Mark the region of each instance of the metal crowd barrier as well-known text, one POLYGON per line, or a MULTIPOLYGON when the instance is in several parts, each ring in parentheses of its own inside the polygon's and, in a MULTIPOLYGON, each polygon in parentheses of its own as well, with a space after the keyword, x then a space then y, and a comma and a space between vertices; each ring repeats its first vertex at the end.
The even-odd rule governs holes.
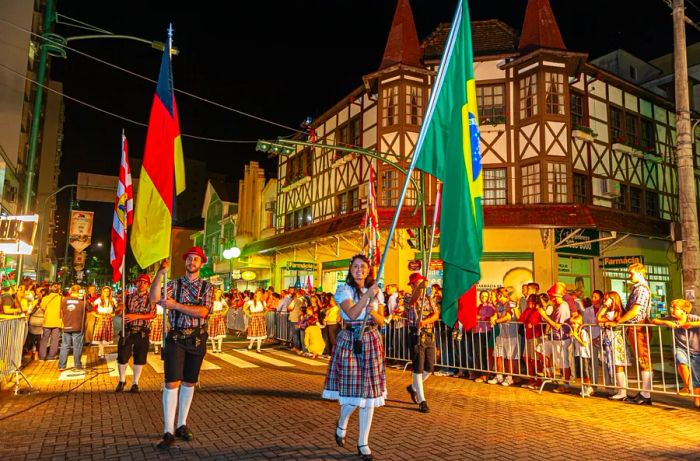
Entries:
POLYGON ((20 369, 22 362, 22 350, 27 336, 28 330, 27 318, 23 316, 22 317, 1 315, 0 318, 0 381, 4 380, 9 376, 14 374, 15 384, 15 395, 19 393, 20 377, 28 384, 31 390, 31 385, 20 369))
MULTIPOLYGON (((686 345, 684 352, 688 359, 689 385, 685 385, 679 373, 675 358, 679 351, 673 338, 673 330, 665 326, 646 324, 642 325, 622 324, 610 329, 588 324, 582 326, 588 337, 587 347, 578 348, 588 352, 574 356, 574 337, 567 340, 557 339, 555 332, 545 322, 539 325, 543 333, 528 343, 522 331, 523 323, 511 322, 491 328, 486 322, 478 322, 477 328, 461 333, 437 321, 433 329, 436 345, 436 365, 444 371, 472 372, 490 379, 499 374, 525 379, 538 380, 540 393, 545 383, 567 384, 578 378, 581 396, 588 396, 583 385, 599 390, 618 391, 623 388, 632 393, 642 391, 642 369, 638 359, 637 340, 630 344, 627 337, 632 327, 641 327, 647 333, 649 357, 653 378, 651 392, 659 394, 678 394, 685 388, 692 388, 693 377, 698 370, 693 370, 691 352, 686 345), (515 350, 512 370, 507 360, 503 360, 503 368, 497 370, 499 363, 495 356, 502 352, 503 340, 498 338, 508 323, 515 329, 522 328, 511 340, 515 350), (620 386, 616 379, 617 369, 625 370, 626 386, 620 386)), ((410 362, 409 331, 407 319, 394 319, 381 329, 387 361, 405 368, 410 362)), ((290 342, 292 333, 286 312, 277 312, 274 337, 281 341, 290 342)), ((570 332, 571 326, 563 324, 563 331, 570 332)))

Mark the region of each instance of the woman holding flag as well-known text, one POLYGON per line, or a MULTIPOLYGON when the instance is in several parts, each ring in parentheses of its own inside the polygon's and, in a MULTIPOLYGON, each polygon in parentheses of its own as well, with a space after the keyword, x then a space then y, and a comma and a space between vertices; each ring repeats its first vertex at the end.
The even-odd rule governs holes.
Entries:
POLYGON ((335 349, 329 365, 322 396, 327 399, 340 401, 340 416, 336 425, 335 440, 339 446, 344 447, 348 421, 355 409, 359 406, 359 433, 357 446, 359 454, 364 461, 373 459, 368 443, 369 433, 375 407, 383 406, 387 397, 384 348, 377 326, 383 325, 384 319, 383 311, 384 305, 383 295, 374 279, 370 266, 370 261, 364 254, 357 254, 351 258, 345 285, 339 287, 335 294, 335 299, 340 308, 340 313, 346 327, 338 335, 335 349), (362 326, 367 316, 366 329, 362 330, 362 326))

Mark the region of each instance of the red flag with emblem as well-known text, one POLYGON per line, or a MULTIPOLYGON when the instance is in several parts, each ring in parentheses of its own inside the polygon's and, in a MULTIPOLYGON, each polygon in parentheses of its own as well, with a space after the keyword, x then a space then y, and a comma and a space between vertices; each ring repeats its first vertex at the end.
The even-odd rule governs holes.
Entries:
POLYGON ((113 282, 117 282, 121 278, 124 259, 126 251, 127 231, 127 226, 133 222, 133 192, 131 176, 128 160, 128 153, 127 140, 123 132, 122 135, 122 153, 117 190, 114 207, 113 227, 111 233, 111 242, 110 261, 113 271, 113 282))

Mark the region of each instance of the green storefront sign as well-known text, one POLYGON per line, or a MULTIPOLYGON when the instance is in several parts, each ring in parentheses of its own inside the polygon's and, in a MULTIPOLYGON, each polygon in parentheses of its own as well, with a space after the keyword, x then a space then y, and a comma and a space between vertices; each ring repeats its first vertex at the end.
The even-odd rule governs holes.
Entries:
POLYGON ((598 239, 600 238, 597 230, 585 229, 571 236, 577 229, 555 229, 555 243, 557 246, 561 243, 562 247, 557 247, 555 252, 560 253, 587 256, 599 256, 600 251, 598 239))
POLYGON ((602 259, 602 265, 604 269, 624 268, 625 269, 630 265, 634 263, 640 263, 644 264, 644 257, 641 255, 633 255, 629 256, 618 256, 606 257, 602 259))

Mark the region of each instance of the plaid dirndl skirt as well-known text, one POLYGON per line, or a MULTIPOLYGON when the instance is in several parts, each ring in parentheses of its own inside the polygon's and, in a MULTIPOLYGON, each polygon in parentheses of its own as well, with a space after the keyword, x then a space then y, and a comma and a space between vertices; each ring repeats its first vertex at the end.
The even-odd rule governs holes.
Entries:
POLYGON ((266 324, 264 314, 264 312, 251 314, 247 329, 247 339, 263 339, 267 337, 266 324))
MULTIPOLYGON (((344 329, 338 335, 335 349, 329 365, 322 395, 324 399, 338 400, 341 405, 349 404, 361 407, 375 407, 384 406, 387 395, 384 346, 378 330, 374 326, 362 335, 363 351, 361 356, 355 356, 353 349, 353 332, 344 329)), ((362 323, 347 322, 344 324, 359 327, 362 323)))
POLYGON ((162 342, 163 326, 163 321, 162 314, 154 318, 151 322, 150 327, 150 331, 149 340, 156 342, 162 342))
POLYGON ((103 341, 107 342, 112 342, 113 338, 113 324, 111 316, 103 316, 101 315, 96 318, 92 341, 97 342, 103 341))
POLYGON ((208 325, 208 334, 210 339, 216 338, 220 336, 222 337, 226 336, 227 332, 226 320, 222 314, 217 312, 212 315, 208 325))

